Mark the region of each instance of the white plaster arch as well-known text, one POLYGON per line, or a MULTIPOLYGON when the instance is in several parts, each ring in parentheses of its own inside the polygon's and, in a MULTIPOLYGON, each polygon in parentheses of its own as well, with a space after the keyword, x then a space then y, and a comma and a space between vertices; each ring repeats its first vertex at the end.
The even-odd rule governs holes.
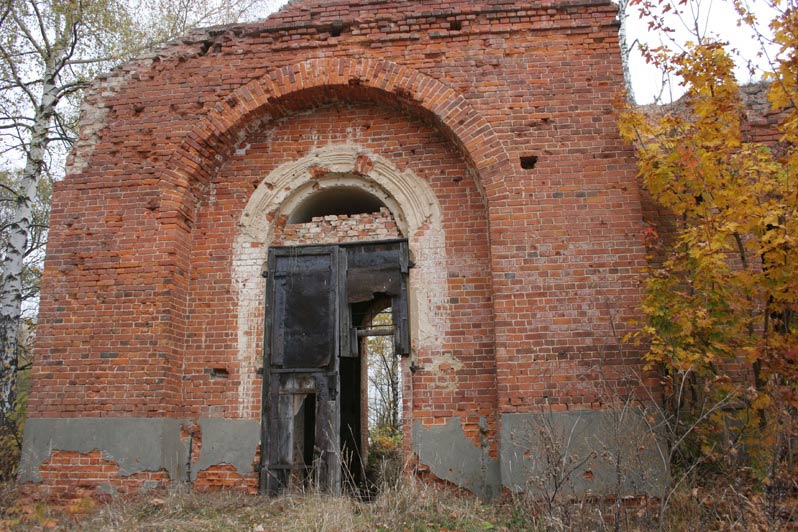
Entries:
POLYGON ((415 265, 410 274, 410 289, 409 298, 413 352, 428 352, 441 349, 447 320, 446 311, 446 267, 445 238, 442 226, 441 208, 430 185, 409 169, 402 171, 385 158, 355 144, 345 143, 311 149, 307 155, 279 166, 264 179, 252 194, 239 220, 239 230, 233 246, 232 275, 232 291, 237 297, 237 361, 240 369, 239 400, 239 417, 246 417, 255 414, 253 408, 257 390, 253 389, 255 370, 262 356, 257 347, 263 320, 262 311, 266 283, 262 276, 278 218, 289 214, 308 197, 322 188, 340 186, 361 188, 380 199, 392 213, 401 232, 407 239, 415 265))
POLYGON ((289 213, 302 201, 315 191, 314 186, 353 186, 364 189, 381 199, 391 211, 402 233, 407 236, 414 234, 423 224, 440 225, 441 210, 430 185, 409 170, 401 171, 386 159, 353 144, 336 144, 313 150, 304 157, 281 165, 262 181, 251 197, 241 217, 239 224, 243 231, 267 244, 272 240, 274 228, 273 221, 280 215, 289 213), (331 173, 340 176, 330 179, 315 179, 312 172, 316 168, 322 168, 331 173), (362 164, 365 157, 368 164, 362 164))

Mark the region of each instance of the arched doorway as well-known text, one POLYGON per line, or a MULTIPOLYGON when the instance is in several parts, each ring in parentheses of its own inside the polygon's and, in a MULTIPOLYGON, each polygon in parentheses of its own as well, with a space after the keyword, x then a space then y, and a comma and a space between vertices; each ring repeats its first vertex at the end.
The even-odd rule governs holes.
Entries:
POLYGON ((338 492, 345 486, 357 491, 364 489, 368 441, 368 337, 391 337, 391 357, 410 354, 408 293, 409 253, 407 240, 399 233, 390 211, 378 198, 363 189, 350 186, 333 186, 319 189, 303 199, 278 224, 269 250, 266 271, 266 322, 265 329, 261 483, 262 491, 273 494, 291 486, 312 484, 327 491, 338 492), (378 328, 373 327, 373 320, 387 307, 391 316, 378 328))

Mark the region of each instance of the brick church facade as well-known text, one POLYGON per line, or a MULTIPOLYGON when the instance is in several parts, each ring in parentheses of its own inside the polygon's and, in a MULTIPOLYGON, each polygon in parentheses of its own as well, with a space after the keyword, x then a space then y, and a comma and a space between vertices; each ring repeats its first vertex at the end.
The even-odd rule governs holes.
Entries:
POLYGON ((180 482, 275 492, 292 483, 297 469, 315 467, 318 482, 338 490, 345 429, 357 434, 347 443, 360 453, 365 448, 363 350, 358 331, 378 311, 391 308, 392 336, 401 360, 403 451, 409 469, 489 497, 505 489, 518 490, 546 473, 540 424, 571 434, 575 453, 587 457, 573 489, 607 493, 621 469, 625 492, 643 492, 660 479, 648 451, 631 437, 640 420, 629 420, 620 432, 612 402, 638 391, 641 352, 620 341, 638 314, 641 272, 647 263, 642 240, 643 210, 632 150, 620 141, 613 112, 623 86, 615 7, 607 0, 528 2, 508 0, 295 0, 263 22, 203 29, 118 68, 97 83, 86 99, 80 140, 71 155, 67 176, 55 189, 21 478, 56 496, 77 488, 121 494, 180 482), (601 450, 634 446, 633 462, 616 465, 601 450))

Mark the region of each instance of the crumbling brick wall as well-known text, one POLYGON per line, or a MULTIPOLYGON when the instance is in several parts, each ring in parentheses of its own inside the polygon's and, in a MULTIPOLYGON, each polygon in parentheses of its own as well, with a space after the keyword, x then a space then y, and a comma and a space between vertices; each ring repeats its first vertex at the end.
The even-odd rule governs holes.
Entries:
MULTIPOLYGON (((515 485, 532 448, 516 453, 513 429, 543 411, 588 416, 605 407, 604 390, 630 394, 639 385, 628 376, 639 367, 639 349, 619 341, 638 312, 640 272, 645 265, 642 213, 631 150, 617 136, 613 110, 622 82, 615 7, 605 0, 543 2, 469 1, 295 0, 264 22, 201 30, 125 65, 101 79, 87 97, 81 139, 71 157, 67 178, 55 187, 22 479, 55 485, 58 474, 50 452, 77 452, 75 433, 92 430, 89 451, 100 450, 108 460, 139 465, 119 470, 120 482, 137 473, 166 471, 172 481, 251 482, 259 435, 264 286, 260 271, 269 244, 308 237, 301 228, 281 224, 294 198, 336 178, 383 198, 397 227, 381 216, 357 233, 406 237, 416 266, 410 273, 413 353, 403 364, 406 450, 420 469, 486 496, 515 485), (198 459, 179 435, 183 426, 196 425, 203 443, 198 459), (122 434, 149 433, 136 450, 122 444, 122 434)), ((335 220, 343 227, 371 222, 361 216, 335 220)))

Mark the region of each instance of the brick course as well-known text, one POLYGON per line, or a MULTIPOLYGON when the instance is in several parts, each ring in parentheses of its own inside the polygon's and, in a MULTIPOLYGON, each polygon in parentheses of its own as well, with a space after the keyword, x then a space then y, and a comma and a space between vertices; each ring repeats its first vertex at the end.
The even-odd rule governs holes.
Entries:
POLYGON ((132 474, 121 470, 115 461, 105 459, 100 450, 87 453, 56 451, 41 466, 42 484, 43 488, 38 495, 44 495, 51 499, 67 499, 85 496, 98 497, 120 494, 128 495, 145 491, 162 489, 168 486, 170 478, 166 471, 151 471, 132 474))

